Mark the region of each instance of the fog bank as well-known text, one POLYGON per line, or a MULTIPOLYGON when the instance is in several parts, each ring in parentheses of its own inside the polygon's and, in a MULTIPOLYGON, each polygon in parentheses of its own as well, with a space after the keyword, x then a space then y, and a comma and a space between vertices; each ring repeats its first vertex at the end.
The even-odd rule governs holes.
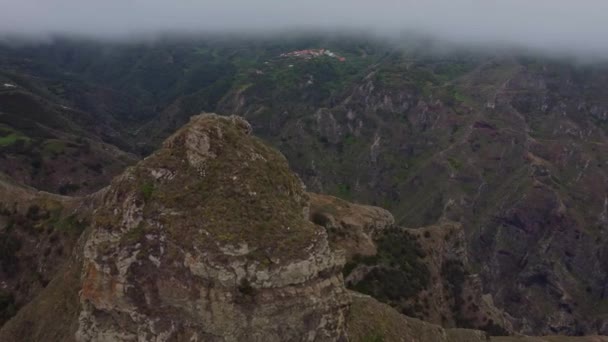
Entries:
POLYGON ((220 1, 198 0, 21 0, 0 0, 0 34, 33 37, 67 34, 93 38, 116 39, 134 39, 148 37, 167 32, 196 34, 201 33, 226 33, 269 34, 286 31, 311 30, 319 31, 354 30, 393 37, 405 32, 416 32, 459 44, 491 45, 501 47, 515 45, 526 48, 585 56, 602 57, 608 53, 608 1, 602 0, 567 1, 563 0, 379 0, 372 1, 352 0, 319 0, 297 1, 273 0, 224 0, 220 1))

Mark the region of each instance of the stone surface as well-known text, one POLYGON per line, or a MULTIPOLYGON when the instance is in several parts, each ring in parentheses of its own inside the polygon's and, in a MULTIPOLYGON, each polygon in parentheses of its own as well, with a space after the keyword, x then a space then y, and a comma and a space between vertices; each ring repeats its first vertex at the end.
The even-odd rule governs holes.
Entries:
POLYGON ((350 203, 335 197, 326 195, 310 193, 311 203, 311 221, 326 228, 329 234, 330 240, 335 247, 345 251, 347 260, 351 259, 356 255, 362 255, 367 256, 376 254, 376 247, 373 239, 375 235, 394 224, 394 219, 391 213, 384 209, 371 206, 350 203))
POLYGON ((94 215, 92 232, 84 247, 83 283, 80 298, 82 308, 78 320, 77 340, 82 341, 283 341, 294 340, 313 341, 337 341, 345 334, 343 313, 348 303, 340 271, 345 259, 330 250, 324 229, 308 221, 308 198, 298 178, 290 172, 283 157, 249 135, 251 129, 246 122, 236 117, 195 116, 189 124, 166 141, 163 148, 115 180, 94 215), (278 202, 268 201, 271 196, 278 202))
POLYGON ((488 337, 484 332, 464 329, 444 329, 436 325, 402 315, 387 305, 383 304, 368 296, 352 292, 353 303, 348 318, 348 330, 350 341, 355 342, 375 341, 394 342, 477 342, 488 341, 488 337))

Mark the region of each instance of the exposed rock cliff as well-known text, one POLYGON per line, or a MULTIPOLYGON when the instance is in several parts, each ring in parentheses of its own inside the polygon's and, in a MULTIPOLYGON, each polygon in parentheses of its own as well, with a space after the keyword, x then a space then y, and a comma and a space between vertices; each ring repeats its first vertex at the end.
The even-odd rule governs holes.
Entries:
MULTIPOLYGON (((166 141, 162 149, 117 177, 102 195, 100 206, 94 212, 90 229, 83 239, 82 255, 77 255, 73 268, 82 265, 77 322, 69 323, 76 328, 75 339, 79 341, 133 341, 138 340, 171 341, 333 341, 345 338, 344 313, 349 301, 340 273, 345 257, 330 250, 325 230, 309 221, 309 200, 301 182, 290 170, 283 156, 249 134, 250 126, 240 118, 203 115, 196 117, 186 126, 166 141)), ((11 322, 7 330, 22 331, 15 322, 11 322)), ((34 308, 43 304, 35 300, 34 308)))
POLYGON ((101 208, 95 212, 91 235, 85 245, 83 283, 77 340, 136 340, 233 341, 338 340, 344 333, 343 311, 348 302, 339 271, 344 260, 330 251, 325 230, 308 221, 309 203, 301 181, 290 171, 284 157, 250 135, 250 126, 240 118, 205 115, 193 118, 189 124, 166 141, 162 149, 116 179, 105 196, 101 208))
POLYGON ((376 254, 376 246, 373 240, 376 235, 394 224, 394 217, 386 210, 381 208, 370 206, 350 203, 335 197, 331 196, 310 193, 311 203, 311 221, 327 229, 330 241, 336 249, 342 249, 346 254, 347 260, 351 260, 354 256, 359 255, 368 256, 376 254))
MULTIPOLYGON (((307 89, 298 89, 296 97, 285 90, 289 87, 254 76, 242 82, 248 87, 235 87, 232 96, 224 96, 224 111, 246 116, 260 135, 271 141, 284 153, 310 189, 366 203, 379 204, 394 213, 397 224, 408 227, 433 226, 444 218, 462 224, 465 231, 468 259, 479 276, 478 288, 491 295, 496 306, 515 319, 513 330, 525 334, 608 334, 607 244, 608 234, 606 156, 608 152, 608 114, 607 69, 603 66, 580 67, 556 61, 508 56, 497 58, 437 58, 397 52, 373 65, 354 81, 339 80, 346 86, 326 100, 308 104, 307 89)), ((289 84, 304 82, 307 73, 296 64, 289 84)), ((273 64, 260 68, 267 75, 281 68, 273 64)), ((318 82, 313 89, 323 89, 318 82)))

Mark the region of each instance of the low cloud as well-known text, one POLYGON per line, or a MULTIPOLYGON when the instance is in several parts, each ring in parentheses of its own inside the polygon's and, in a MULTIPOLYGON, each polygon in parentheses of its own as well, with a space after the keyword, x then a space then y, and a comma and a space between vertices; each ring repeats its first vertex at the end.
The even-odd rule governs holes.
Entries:
POLYGON ((81 0, 0 0, 0 34, 33 37, 66 34, 100 38, 121 39, 156 35, 162 33, 250 33, 265 34, 288 31, 317 31, 354 30, 395 37, 404 32, 415 32, 455 43, 500 46, 515 46, 552 52, 588 56, 608 56, 608 1, 604 0, 388 0, 309 0, 305 1, 271 0, 81 0))

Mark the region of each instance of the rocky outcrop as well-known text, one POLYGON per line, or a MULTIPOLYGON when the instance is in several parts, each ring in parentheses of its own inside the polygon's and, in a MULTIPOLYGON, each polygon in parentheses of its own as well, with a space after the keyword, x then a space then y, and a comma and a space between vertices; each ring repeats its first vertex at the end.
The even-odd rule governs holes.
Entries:
MULTIPOLYGON (((522 334, 606 334, 608 229, 606 217, 606 153, 607 73, 604 67, 594 66, 587 69, 548 60, 510 56, 454 62, 453 57, 437 59, 405 54, 396 54, 367 68, 328 100, 309 103, 306 89, 298 89, 297 95, 290 94, 283 85, 270 83, 256 76, 246 80, 247 90, 238 94, 239 102, 229 103, 237 95, 224 97, 225 106, 248 117, 259 133, 278 146, 311 189, 365 203, 378 204, 392 211, 399 226, 420 227, 436 225, 443 218, 462 223, 466 233, 468 259, 479 277, 474 281, 484 294, 491 294, 494 305, 516 319, 513 329, 522 334)), ((265 73, 272 74, 279 66, 273 64, 262 67, 265 73)), ((318 81, 315 89, 324 89, 318 81)))
POLYGON ((447 221, 443 221, 436 225, 414 229, 407 229, 408 233, 415 236, 424 254, 424 262, 431 278, 439 281, 431 281, 428 287, 416 295, 411 301, 415 306, 425 308, 416 313, 418 317, 426 321, 448 327, 467 327, 485 330, 493 334, 504 334, 513 333, 513 318, 495 306, 492 295, 484 291, 479 275, 473 272, 467 254, 467 245, 464 228, 461 224, 447 221))
POLYGON ((353 303, 348 318, 348 331, 351 342, 379 341, 390 342, 484 342, 490 339, 484 332, 464 329, 444 329, 436 325, 402 315, 388 305, 380 303, 371 297, 352 292, 353 303))
POLYGON ((370 256, 376 254, 376 246, 373 239, 376 235, 394 224, 394 218, 387 210, 376 207, 351 203, 332 196, 310 193, 311 203, 310 217, 311 221, 326 228, 331 242, 338 249, 344 250, 346 254, 347 260, 351 260, 355 255, 370 256))
POLYGON ((250 126, 240 118, 204 115, 193 118, 190 123, 166 141, 163 148, 115 180, 94 217, 92 232, 84 248, 84 266, 79 323, 76 339, 82 341, 180 340, 185 341, 333 341, 344 337, 344 311, 348 303, 340 272, 345 258, 331 252, 324 229, 308 221, 309 200, 299 179, 290 172, 284 157, 250 135, 250 126))
POLYGON ((251 130, 247 122, 239 118, 203 115, 192 118, 191 122, 167 140, 161 149, 115 179, 109 187, 95 196, 99 203, 70 265, 39 297, 9 324, 3 335, 39 340, 40 327, 48 327, 53 315, 40 318, 38 312, 49 312, 49 307, 69 307, 72 320, 55 336, 82 341, 333 341, 345 339, 344 314, 349 302, 340 271, 344 263, 344 255, 331 251, 325 230, 309 221, 309 198, 300 180, 290 171, 284 156, 249 135, 251 130), (80 273, 76 309, 73 304, 74 293, 57 296, 58 289, 70 289, 75 271, 80 273), (28 333, 24 326, 30 324, 32 315, 40 319, 28 333))
MULTIPOLYGON (((479 275, 473 272, 468 258, 465 231, 462 225, 448 220, 444 220, 435 225, 413 229, 409 228, 393 227, 377 231, 373 239, 365 240, 374 247, 362 250, 369 254, 359 254, 354 250, 354 254, 345 268, 345 280, 348 287, 372 296, 405 314, 444 327, 463 327, 484 330, 492 334, 506 334, 513 333, 513 318, 495 306, 492 295, 484 291, 479 275)), ((330 235, 342 236, 347 233, 335 234, 330 235)))
POLYGON ((381 341, 386 342, 608 342, 608 336, 588 336, 584 337, 554 336, 531 337, 527 336, 490 336, 482 331, 466 329, 449 329, 417 319, 405 316, 401 314, 389 306, 381 303, 371 297, 351 291, 352 303, 347 320, 349 338, 351 342, 381 341))

